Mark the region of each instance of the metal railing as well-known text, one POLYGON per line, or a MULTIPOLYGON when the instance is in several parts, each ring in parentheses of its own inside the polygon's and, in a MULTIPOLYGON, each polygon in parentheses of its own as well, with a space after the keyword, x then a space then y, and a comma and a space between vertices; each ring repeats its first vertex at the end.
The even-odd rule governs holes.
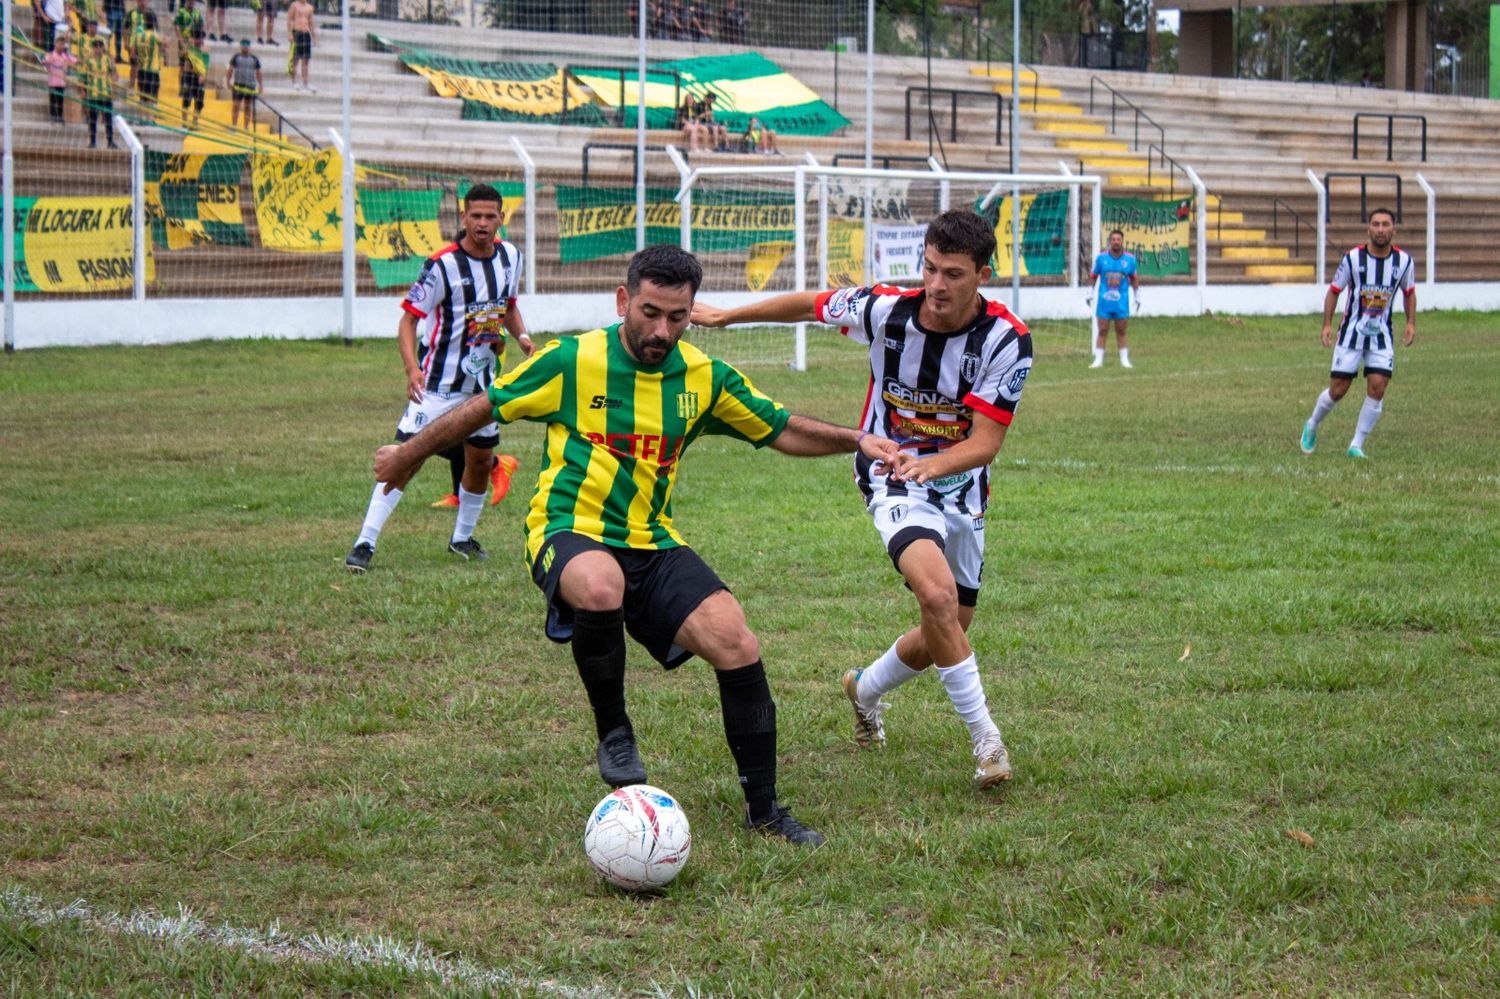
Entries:
MULTIPOLYGON (((1396 189, 1395 222, 1399 224, 1402 220, 1403 189, 1401 176, 1392 173, 1357 172, 1351 171, 1334 171, 1323 174, 1323 185, 1325 189, 1332 178, 1358 178, 1360 182, 1360 219, 1364 220, 1368 214, 1368 179, 1394 180, 1396 189)), ((1325 222, 1331 222, 1331 192, 1325 209, 1325 222)))
POLYGON ((1353 117, 1353 144, 1352 159, 1359 160, 1360 121, 1362 118, 1385 119, 1387 126, 1386 133, 1387 161, 1391 161, 1393 157, 1394 123, 1396 119, 1414 120, 1421 123, 1421 161, 1427 161, 1427 145, 1428 123, 1425 115, 1404 113, 1356 112, 1353 117))
POLYGON ((1003 145, 1003 124, 1005 117, 1005 96, 992 90, 962 89, 936 87, 914 86, 905 89, 905 137, 909 142, 912 138, 912 98, 914 93, 926 93, 927 99, 928 134, 930 138, 937 130, 936 122, 933 116, 933 95, 948 96, 950 105, 950 117, 949 142, 957 142, 958 106, 960 97, 978 98, 986 102, 993 100, 995 104, 995 146, 1003 145))
POLYGON ((1273 239, 1279 239, 1279 231, 1280 215, 1283 211, 1292 217, 1293 237, 1294 244, 1293 255, 1300 256, 1300 235, 1301 227, 1307 227, 1314 235, 1314 242, 1319 229, 1316 222, 1309 220, 1281 197, 1273 197, 1273 220, 1272 235, 1273 239))
POLYGON ((1165 145, 1165 130, 1142 109, 1097 76, 1091 76, 1089 96, 1089 113, 1094 115, 1096 86, 1104 88, 1111 95, 1110 108, 1110 132, 1115 135, 1118 109, 1122 104, 1134 112, 1134 127, 1132 149, 1138 149, 1140 144, 1140 129, 1143 121, 1156 130, 1158 134, 1158 145, 1165 145))
MULTIPOLYGON (((976 47, 976 60, 978 51, 982 47, 986 78, 990 78, 992 64, 998 64, 998 59, 992 59, 992 54, 1001 47, 983 29, 979 29, 976 47)), ((1040 75, 1035 66, 1023 61, 1018 63, 1020 68, 1031 74, 1031 111, 1035 111, 1037 107, 1040 75)), ((1012 92, 1019 96, 1022 90, 1021 81, 1015 79, 1012 92)), ((1003 51, 1010 51, 1007 45, 1003 51)), ((1007 61, 1004 65, 1011 65, 1007 61)))
MULTIPOLYGON (((929 157, 913 155, 886 155, 876 154, 871 157, 871 165, 880 165, 882 169, 891 169, 892 163, 909 163, 930 166, 929 157)), ((864 166, 864 153, 841 153, 835 155, 832 160, 832 167, 838 167, 843 163, 848 163, 860 167, 864 166)))
MULTIPOLYGON (((638 147, 635 143, 613 142, 598 142, 593 141, 583 144, 581 154, 581 186, 589 187, 590 155, 592 150, 622 150, 635 153, 638 147)), ((632 185, 638 180, 640 165, 632 155, 632 185)), ((670 147, 663 145, 647 145, 644 149, 648 152, 665 152, 670 147)), ((685 160, 688 155, 687 151, 679 151, 685 160)))
POLYGON ((276 117, 275 134, 278 139, 285 140, 283 126, 289 127, 293 131, 314 151, 318 151, 320 147, 310 136, 265 99, 263 95, 257 94, 255 98, 255 103, 261 106, 276 117))

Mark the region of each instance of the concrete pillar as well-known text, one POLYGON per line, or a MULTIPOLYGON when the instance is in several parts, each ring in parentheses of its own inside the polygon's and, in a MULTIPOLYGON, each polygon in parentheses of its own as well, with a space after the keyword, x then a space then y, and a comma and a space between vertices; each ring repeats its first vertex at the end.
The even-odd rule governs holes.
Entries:
POLYGON ((1234 10, 1226 9, 1206 11, 1182 11, 1180 16, 1178 72, 1188 75, 1230 77, 1234 75, 1234 10))
POLYGON ((1425 91, 1430 62, 1431 49, 1428 33, 1426 0, 1392 0, 1385 8, 1385 87, 1390 90, 1425 91))

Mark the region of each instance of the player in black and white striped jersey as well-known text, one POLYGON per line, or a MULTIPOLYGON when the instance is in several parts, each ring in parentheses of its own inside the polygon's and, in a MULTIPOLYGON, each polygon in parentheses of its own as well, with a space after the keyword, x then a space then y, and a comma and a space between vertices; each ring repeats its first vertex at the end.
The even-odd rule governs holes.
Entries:
MULTIPOLYGON (((522 257, 514 245, 497 238, 502 218, 502 196, 490 185, 476 185, 465 194, 462 238, 430 257, 403 302, 397 341, 406 370, 408 406, 397 427, 396 439, 403 442, 452 408, 477 395, 486 393, 499 365, 508 338, 513 336, 525 357, 535 352, 517 302, 522 257)), ((499 427, 492 422, 464 441, 464 471, 458 490, 458 511, 448 550, 468 560, 488 557, 472 534, 483 507, 487 480, 495 503, 506 493, 516 460, 492 453, 499 442, 499 427)), ((367 570, 383 526, 401 497, 401 490, 384 491, 384 483, 376 483, 359 537, 344 563, 351 572, 367 570)))
POLYGON ((1303 453, 1314 452, 1319 425, 1345 395, 1363 364, 1367 391, 1347 453, 1352 458, 1365 459, 1363 445, 1382 413, 1384 396, 1394 369, 1394 336, 1392 313, 1397 292, 1402 293, 1405 322, 1403 345, 1408 347, 1415 341, 1415 264, 1412 255, 1394 245, 1395 223, 1392 211, 1378 207, 1367 215, 1367 243, 1353 248, 1343 257, 1325 297, 1324 320, 1321 334, 1322 346, 1334 348, 1329 387, 1319 397, 1300 437, 1303 453), (1332 319, 1340 294, 1347 288, 1349 293, 1335 343, 1332 319))
POLYGON ((925 237, 922 290, 877 286, 783 295, 737 309, 694 308, 693 322, 710 327, 739 323, 816 321, 840 327, 848 338, 869 347, 871 381, 860 429, 894 439, 913 460, 898 474, 879 474, 867 460, 856 459, 855 476, 886 549, 919 602, 921 624, 903 635, 866 669, 846 672, 843 687, 855 706, 855 740, 863 749, 884 745, 882 696, 934 665, 954 706, 970 730, 977 767, 974 780, 982 789, 1010 779, 1012 770, 1000 732, 989 713, 976 659, 966 635, 976 609, 983 564, 984 519, 990 488, 988 467, 1003 443, 1033 361, 1027 327, 1001 303, 983 298, 978 289, 992 274, 989 262, 997 246, 992 225, 972 211, 949 211, 932 220, 925 237))

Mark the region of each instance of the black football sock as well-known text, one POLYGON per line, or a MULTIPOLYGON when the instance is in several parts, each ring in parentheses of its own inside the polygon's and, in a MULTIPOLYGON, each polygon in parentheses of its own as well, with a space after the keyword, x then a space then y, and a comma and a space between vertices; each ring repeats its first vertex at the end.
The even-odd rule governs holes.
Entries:
POLYGON ((602 739, 607 733, 622 725, 631 727, 626 711, 624 685, 626 650, 622 607, 604 611, 575 610, 572 649, 576 666, 593 710, 598 737, 602 739))
POLYGON ((463 475, 465 464, 465 455, 463 445, 459 444, 452 446, 439 454, 447 459, 450 465, 450 473, 452 481, 452 494, 457 496, 463 475))
POLYGON ((753 821, 767 818, 771 813, 776 793, 776 710, 770 692, 762 662, 758 660, 744 667, 727 671, 717 671, 726 741, 736 762, 740 780, 753 821))

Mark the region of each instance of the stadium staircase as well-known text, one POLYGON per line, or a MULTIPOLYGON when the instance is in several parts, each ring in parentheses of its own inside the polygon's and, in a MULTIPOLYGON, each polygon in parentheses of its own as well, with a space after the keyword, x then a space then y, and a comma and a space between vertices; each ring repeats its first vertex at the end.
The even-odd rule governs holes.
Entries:
MULTIPOLYGON (((1310 223, 1317 203, 1304 171, 1396 173, 1403 177, 1405 200, 1398 241, 1423 259, 1425 202, 1414 178, 1421 172, 1437 189, 1441 280, 1493 280, 1489 235, 1500 218, 1500 173, 1494 171, 1500 115, 1487 101, 1349 88, 1094 71, 1045 66, 1038 80, 1023 72, 1020 164, 1026 172, 1057 172, 1059 159, 1076 169, 1104 174, 1107 194, 1191 196, 1190 187, 1148 160, 1146 141, 1110 118, 1097 82, 1090 114, 1090 86, 1096 76, 1163 125, 1166 155, 1195 168, 1211 192, 1209 280, 1219 284, 1309 279, 1314 253, 1312 230, 1293 221, 1288 208, 1310 223), (1361 134, 1361 159, 1350 159, 1353 112, 1374 110, 1425 114, 1428 121, 1428 159, 1399 122, 1392 160, 1386 161, 1383 124, 1361 134)), ((520 171, 508 139, 518 137, 537 164, 540 185, 581 182, 581 150, 587 142, 634 144, 631 129, 462 121, 460 101, 438 97, 426 81, 365 41, 369 31, 453 56, 477 59, 634 66, 635 41, 628 37, 484 31, 360 18, 352 63, 354 143, 363 163, 412 172, 520 180, 520 171)), ((1009 149, 994 142, 994 111, 963 107, 955 124, 940 101, 933 113, 944 141, 954 125, 958 141, 930 142, 920 121, 905 140, 905 90, 929 85, 928 62, 920 57, 876 57, 876 155, 925 158, 931 152, 954 169, 1007 170, 1009 149)), ((17 88, 17 192, 28 194, 128 191, 128 155, 82 149, 84 132, 48 125, 39 68, 18 60, 18 74, 37 85, 17 88), (78 157, 89 156, 87 178, 75 184, 78 157)), ((323 293, 338 288, 339 264, 285 266, 287 255, 258 249, 200 247, 187 254, 158 254, 158 281, 162 294, 224 294, 227 272, 235 294, 323 293), (172 259, 224 256, 197 268, 172 259)), ((864 59, 848 55, 835 70, 827 52, 764 48, 760 51, 839 108, 852 124, 839 136, 781 136, 787 163, 811 152, 822 162, 863 152, 864 59)), ((280 65, 286 49, 260 50, 270 102, 321 145, 340 120, 337 22, 320 20, 322 43, 310 66, 317 93, 292 91, 280 65)), ((599 290, 599 276, 561 264, 555 201, 543 195, 537 203, 538 283, 544 291, 599 290)), ((154 148, 199 151, 273 142, 264 120, 256 137, 226 131, 227 102, 212 98, 204 113, 204 135, 185 137, 171 128, 146 128, 142 139, 154 148)), ((1330 268, 1343 248, 1363 239, 1357 187, 1336 179, 1331 186, 1330 268)), ((931 86, 973 90, 978 82, 1009 93, 1009 68, 976 68, 966 61, 933 59, 931 86)), ((599 151, 590 160, 590 182, 628 185, 634 170, 627 151, 599 151)), ((720 53, 714 44, 652 41, 653 60, 720 53)), ((647 157, 650 183, 675 186, 676 173, 663 153, 647 157)), ((694 161, 746 166, 768 162, 762 155, 706 154, 694 161)), ((211 83, 219 83, 232 46, 212 42, 211 83)), ((1372 179, 1370 206, 1392 200, 1387 181, 1372 179)), ((162 83, 162 105, 176 107, 175 68, 162 83)), ((683 144, 677 131, 651 132, 651 145, 683 144)), ((250 12, 232 8, 231 32, 246 31, 250 12)), ((244 215, 253 231, 255 215, 246 184, 244 215)), ((25 7, 17 7, 18 24, 30 24, 25 7)), ((375 291, 362 267, 362 293, 375 291)))

